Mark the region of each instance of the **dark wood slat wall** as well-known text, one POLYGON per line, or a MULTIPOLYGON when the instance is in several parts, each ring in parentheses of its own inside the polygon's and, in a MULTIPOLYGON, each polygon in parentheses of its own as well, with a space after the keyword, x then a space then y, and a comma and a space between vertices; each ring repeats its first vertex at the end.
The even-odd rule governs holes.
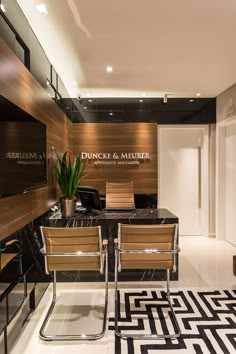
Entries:
POLYGON ((79 124, 73 123, 73 140, 74 154, 78 154, 81 152, 126 152, 147 152, 151 155, 150 162, 142 162, 138 165, 111 166, 94 166, 92 161, 86 162, 84 171, 87 175, 80 185, 89 185, 97 187, 101 193, 105 193, 105 184, 106 180, 116 182, 133 180, 134 184, 135 193, 157 193, 157 125, 154 123, 81 123, 79 124))
POLYGON ((52 174, 52 162, 51 145, 55 146, 61 153, 67 150, 72 153, 72 124, 65 114, 60 110, 54 101, 50 98, 42 87, 11 50, 4 41, 0 37, 0 95, 5 97, 42 122, 47 125, 47 147, 48 169, 48 185, 25 194, 20 194, 10 197, 0 199, 0 240, 19 229, 45 212, 57 201, 58 196, 55 192, 56 181, 52 174))

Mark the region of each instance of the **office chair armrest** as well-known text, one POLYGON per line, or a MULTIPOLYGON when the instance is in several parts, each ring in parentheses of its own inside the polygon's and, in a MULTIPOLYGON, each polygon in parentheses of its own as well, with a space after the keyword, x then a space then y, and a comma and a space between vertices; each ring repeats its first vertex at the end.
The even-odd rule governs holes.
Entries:
POLYGON ((17 253, 20 249, 20 245, 19 240, 15 239, 13 239, 11 240, 6 242, 3 246, 4 247, 0 249, 0 253, 17 253))
POLYGON ((43 248, 39 251, 45 256, 87 256, 99 256, 100 254, 100 252, 68 252, 45 252, 45 250, 43 248))
POLYGON ((13 239, 5 243, 5 244, 7 247, 12 245, 13 244, 18 244, 19 242, 19 240, 15 239, 13 239))
POLYGON ((8 240, 5 244, 4 243, 2 248, 0 248, 0 253, 18 253, 20 249, 20 245, 19 240, 14 239, 9 241, 8 240))
POLYGON ((123 253, 135 253, 139 254, 143 253, 152 254, 158 253, 156 254, 164 253, 168 253, 175 254, 180 252, 180 248, 178 246, 173 249, 169 250, 159 249, 127 249, 117 248, 118 252, 123 253))

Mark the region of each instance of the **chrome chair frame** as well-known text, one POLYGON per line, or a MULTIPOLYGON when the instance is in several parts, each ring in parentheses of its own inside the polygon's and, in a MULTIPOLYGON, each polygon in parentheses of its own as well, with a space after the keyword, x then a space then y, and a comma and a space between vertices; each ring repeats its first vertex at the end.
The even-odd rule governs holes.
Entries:
MULTIPOLYGON (((105 297, 104 312, 102 330, 100 333, 90 334, 66 335, 46 335, 45 328, 49 321, 51 316, 57 300, 56 285, 56 271, 53 271, 53 294, 52 301, 48 310, 45 318, 40 329, 39 335, 41 339, 48 341, 56 341, 91 340, 97 340, 103 337, 105 333, 106 329, 107 316, 108 298, 108 259, 107 240, 104 240, 100 249, 99 252, 77 252, 73 253, 69 252, 68 253, 58 252, 45 252, 44 248, 40 249, 40 252, 45 256, 67 256, 77 257, 90 256, 100 256, 100 273, 103 274, 104 266, 105 261, 105 297)), ((99 230, 99 235, 100 243, 101 245, 101 228, 102 227, 98 226, 99 230)))
POLYGON ((115 322, 114 330, 116 335, 123 339, 133 338, 131 339, 150 339, 148 340, 155 339, 176 339, 181 335, 181 331, 171 302, 170 289, 170 269, 167 269, 166 293, 166 297, 173 317, 174 326, 176 330, 175 333, 169 334, 123 334, 119 331, 118 326, 118 307, 119 309, 118 302, 118 272, 121 271, 120 262, 120 253, 126 253, 130 254, 134 253, 139 254, 164 254, 166 253, 174 255, 174 265, 173 270, 177 269, 176 268, 176 254, 180 252, 180 247, 176 244, 177 240, 177 223, 175 228, 174 243, 174 249, 170 250, 154 249, 137 250, 133 249, 128 250, 120 248, 120 244, 121 224, 118 224, 118 239, 115 240, 115 276, 114 274, 115 282, 115 314, 114 318, 115 322))

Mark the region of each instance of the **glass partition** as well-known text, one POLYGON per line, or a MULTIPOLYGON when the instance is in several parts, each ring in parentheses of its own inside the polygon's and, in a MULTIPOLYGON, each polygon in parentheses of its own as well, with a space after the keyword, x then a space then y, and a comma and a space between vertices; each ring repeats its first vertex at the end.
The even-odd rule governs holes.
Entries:
MULTIPOLYGON (((15 0, 2 0, 0 7, 0 32, 3 39, 17 56, 31 72, 37 80, 53 99, 57 102, 58 98, 69 98, 69 95, 62 81, 48 59, 36 36, 35 35, 26 18, 19 6, 15 0), (28 50, 29 58, 26 56, 28 50)), ((66 109, 62 110, 66 113, 66 109)))

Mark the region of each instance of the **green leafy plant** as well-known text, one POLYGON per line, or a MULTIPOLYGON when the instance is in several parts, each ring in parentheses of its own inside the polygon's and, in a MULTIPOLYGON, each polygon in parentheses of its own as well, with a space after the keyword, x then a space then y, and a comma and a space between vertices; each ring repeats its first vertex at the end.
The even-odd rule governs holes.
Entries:
POLYGON ((77 188, 80 182, 85 176, 82 176, 83 167, 83 163, 81 160, 80 156, 76 156, 72 164, 70 157, 66 151, 62 156, 53 146, 52 149, 56 155, 57 161, 55 167, 57 181, 62 193, 63 197, 69 199, 73 199, 77 188))

